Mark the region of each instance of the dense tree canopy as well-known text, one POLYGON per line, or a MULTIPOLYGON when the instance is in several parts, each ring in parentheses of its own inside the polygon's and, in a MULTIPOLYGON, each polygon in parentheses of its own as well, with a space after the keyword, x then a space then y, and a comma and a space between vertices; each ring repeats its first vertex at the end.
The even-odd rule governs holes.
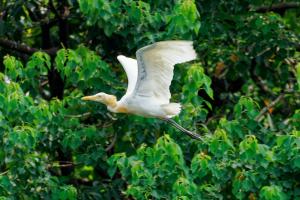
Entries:
POLYGON ((202 199, 284 199, 300 199, 300 3, 296 1, 264 0, 173 0, 167 1, 149 0, 0 0, 0 199, 202 199), (193 140, 161 121, 129 115, 109 113, 104 105, 81 101, 80 97, 102 91, 113 94, 120 98, 126 90, 126 75, 115 57, 120 54, 134 57, 137 49, 156 41, 176 39, 192 40, 198 55, 198 60, 176 66, 171 88, 173 102, 182 102, 183 111, 175 120, 183 126, 202 135, 203 142, 193 140))

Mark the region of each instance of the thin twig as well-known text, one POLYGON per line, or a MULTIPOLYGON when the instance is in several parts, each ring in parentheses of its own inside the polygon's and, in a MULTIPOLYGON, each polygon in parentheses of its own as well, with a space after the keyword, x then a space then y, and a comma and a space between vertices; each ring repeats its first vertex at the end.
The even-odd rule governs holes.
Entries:
MULTIPOLYGON (((102 128, 106 128, 111 126, 111 124, 112 126, 114 122, 108 121, 110 122, 106 122, 102 124, 101 125, 102 128)), ((98 126, 100 126, 99 124, 98 126)), ((96 126, 97 128, 97 125, 96 126)))
POLYGON ((114 146, 117 139, 117 134, 115 134, 113 140, 112 141, 105 149, 106 152, 110 151, 114 146))
POLYGON ((65 167, 70 167, 74 166, 79 165, 78 163, 74 163, 69 161, 54 161, 54 163, 52 164, 48 164, 48 168, 52 168, 57 167, 61 168, 62 166, 62 168, 65 167), (62 163, 64 164, 59 164, 62 163))
POLYGON ((86 112, 86 113, 75 115, 65 115, 65 117, 74 118, 79 118, 89 116, 92 114, 90 112, 86 112))
POLYGON ((274 131, 275 129, 275 127, 271 116, 270 113, 267 113, 267 117, 269 125, 271 130, 274 131))
POLYGON ((43 87, 48 84, 48 80, 43 81, 45 82, 40 83, 39 87, 39 91, 41 95, 44 99, 49 100, 51 99, 51 96, 46 94, 44 91, 43 87))
POLYGON ((6 171, 5 171, 1 173, 0 172, 0 176, 2 176, 8 173, 10 171, 8 170, 6 171))
POLYGON ((267 52, 271 50, 271 48, 269 47, 265 49, 258 53, 256 56, 257 57, 261 56, 267 52))
POLYGON ((270 109, 276 105, 284 96, 284 93, 281 93, 277 98, 268 105, 261 110, 259 114, 255 117, 255 121, 259 121, 258 122, 262 120, 262 118, 268 111, 270 109))
POLYGON ((44 81, 39 85, 42 87, 48 84, 48 82, 50 81, 46 80, 44 81))
POLYGON ((55 164, 48 166, 51 168, 57 167, 61 168, 66 167, 71 167, 75 165, 73 164, 55 164))

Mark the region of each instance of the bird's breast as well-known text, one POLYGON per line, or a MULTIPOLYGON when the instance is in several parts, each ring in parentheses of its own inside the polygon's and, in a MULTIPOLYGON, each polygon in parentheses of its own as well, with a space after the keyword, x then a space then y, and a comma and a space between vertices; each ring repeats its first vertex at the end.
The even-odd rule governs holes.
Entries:
POLYGON ((129 112, 127 108, 128 107, 123 106, 119 106, 116 108, 116 112, 121 113, 128 113, 129 112))

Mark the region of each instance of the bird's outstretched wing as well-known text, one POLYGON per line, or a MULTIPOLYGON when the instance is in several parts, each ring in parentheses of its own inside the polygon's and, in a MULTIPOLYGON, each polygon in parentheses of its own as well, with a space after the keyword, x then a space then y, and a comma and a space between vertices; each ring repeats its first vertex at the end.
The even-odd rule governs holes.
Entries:
POLYGON ((196 58, 196 53, 193 47, 192 41, 164 41, 162 42, 158 42, 148 46, 142 48, 137 51, 136 54, 138 65, 138 76, 137 80, 133 94, 136 98, 141 97, 146 97, 153 98, 158 101, 162 104, 168 104, 171 96, 169 88, 173 77, 173 70, 175 64, 181 63, 193 60, 196 58))
POLYGON ((127 96, 131 94, 134 90, 137 80, 138 73, 138 69, 137 60, 121 55, 117 57, 118 61, 120 62, 124 69, 126 73, 128 81, 128 85, 126 93, 124 96, 127 96))

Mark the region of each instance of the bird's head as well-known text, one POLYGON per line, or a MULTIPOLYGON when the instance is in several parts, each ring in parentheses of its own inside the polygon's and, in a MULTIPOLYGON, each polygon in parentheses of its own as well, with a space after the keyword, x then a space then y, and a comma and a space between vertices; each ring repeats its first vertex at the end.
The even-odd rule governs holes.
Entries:
POLYGON ((94 101, 98 102, 103 103, 105 99, 105 96, 108 94, 101 92, 94 95, 90 96, 85 96, 81 98, 82 100, 89 101, 94 101))
POLYGON ((94 95, 90 96, 85 96, 81 98, 82 100, 91 101, 99 102, 104 104, 110 107, 114 107, 117 103, 117 100, 115 96, 113 95, 111 95, 101 92, 94 95))

